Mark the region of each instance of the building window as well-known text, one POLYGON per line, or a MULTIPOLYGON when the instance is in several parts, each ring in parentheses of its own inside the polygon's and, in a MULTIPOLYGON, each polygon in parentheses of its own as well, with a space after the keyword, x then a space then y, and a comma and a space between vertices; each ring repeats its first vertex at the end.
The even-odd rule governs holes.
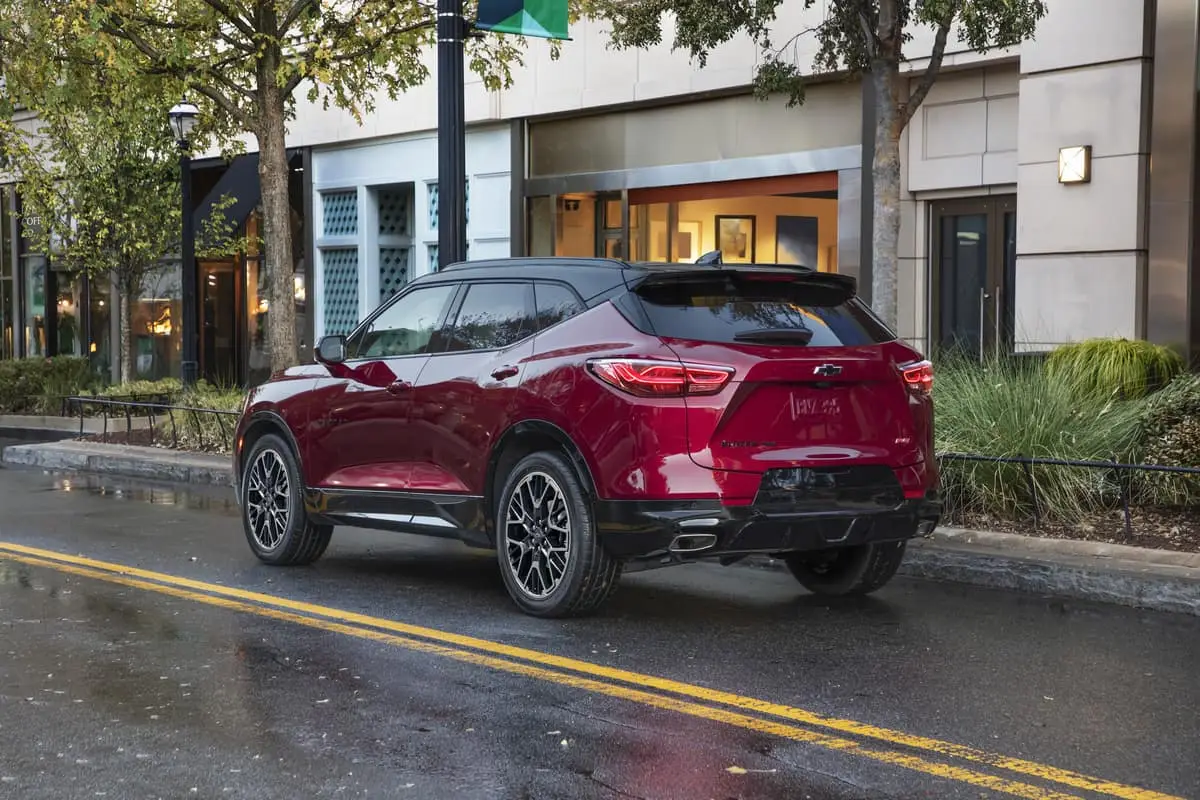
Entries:
POLYGON ((324 331, 326 335, 347 334, 356 326, 359 318, 358 297, 358 283, 359 261, 357 248, 333 248, 322 251, 324 282, 324 331))
POLYGON ((357 189, 322 192, 320 196, 322 217, 319 229, 320 235, 316 243, 323 279, 318 318, 323 324, 323 334, 328 335, 348 334, 356 325, 360 318, 359 297, 359 206, 357 189))
MULTIPOLYGON (((438 228, 439 190, 439 184, 435 181, 427 184, 427 194, 428 224, 429 230, 437 232, 438 228)), ((464 220, 469 225, 470 209, 470 180, 468 179, 464 186, 465 213, 464 220)))
POLYGON ((437 272, 439 269, 439 244, 428 244, 427 246, 428 262, 428 272, 437 272))
POLYGON ((398 292, 409 281, 412 242, 414 195, 414 186, 410 184, 401 186, 382 187, 375 190, 378 225, 376 245, 378 254, 378 284, 380 301, 386 300, 398 292))
POLYGON ((357 192, 352 190, 326 193, 322 195, 323 218, 324 222, 323 231, 325 236, 330 237, 355 236, 358 231, 358 211, 357 192))

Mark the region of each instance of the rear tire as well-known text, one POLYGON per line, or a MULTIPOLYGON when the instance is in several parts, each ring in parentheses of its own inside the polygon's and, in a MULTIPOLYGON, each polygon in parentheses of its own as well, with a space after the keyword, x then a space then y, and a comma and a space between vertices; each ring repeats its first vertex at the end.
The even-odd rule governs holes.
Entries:
POLYGON ((332 527, 313 524, 309 519, 304 506, 302 479, 297 460, 286 442, 277 435, 267 434, 255 443, 245 461, 245 467, 239 481, 240 501, 244 531, 251 550, 264 563, 282 566, 309 565, 322 556, 331 540, 332 527))
POLYGON ((810 592, 823 596, 865 595, 877 590, 890 581, 903 561, 907 542, 903 541, 867 544, 816 552, 792 553, 784 556, 783 560, 797 580, 810 592))
POLYGON ((599 543, 589 498, 571 465, 559 454, 539 451, 522 459, 507 477, 495 511, 497 556, 505 586, 516 605, 527 614, 547 618, 579 616, 593 612, 609 598, 619 581, 622 563, 607 553, 599 543))

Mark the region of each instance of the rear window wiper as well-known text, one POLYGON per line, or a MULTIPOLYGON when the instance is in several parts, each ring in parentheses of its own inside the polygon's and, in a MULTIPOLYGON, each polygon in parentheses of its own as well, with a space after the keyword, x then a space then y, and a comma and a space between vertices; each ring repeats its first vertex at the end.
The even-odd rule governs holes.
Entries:
POLYGON ((806 345, 813 339, 813 330, 806 328, 762 328, 737 333, 733 336, 735 341, 744 342, 756 342, 769 343, 776 342, 790 344, 806 345))

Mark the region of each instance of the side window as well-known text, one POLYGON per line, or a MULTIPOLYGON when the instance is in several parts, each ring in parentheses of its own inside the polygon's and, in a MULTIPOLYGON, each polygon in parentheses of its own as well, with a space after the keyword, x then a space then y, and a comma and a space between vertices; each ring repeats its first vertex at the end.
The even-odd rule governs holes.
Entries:
POLYGON ((347 351, 351 358, 366 359, 405 356, 429 352, 431 342, 457 289, 457 285, 438 285, 411 291, 389 306, 364 329, 360 331, 348 342, 347 351))
POLYGON ((536 287, 536 301, 538 329, 543 330, 584 311, 585 307, 571 290, 560 284, 537 282, 536 287))
POLYGON ((529 336, 535 331, 532 306, 532 285, 525 283, 475 283, 469 287, 449 337, 448 352, 504 348, 529 336))

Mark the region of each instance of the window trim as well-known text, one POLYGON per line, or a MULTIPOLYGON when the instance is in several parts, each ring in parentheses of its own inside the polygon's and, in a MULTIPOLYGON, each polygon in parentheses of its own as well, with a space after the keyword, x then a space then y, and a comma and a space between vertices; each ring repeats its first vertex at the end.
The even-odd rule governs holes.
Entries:
MULTIPOLYGON (((345 337, 348 344, 360 331, 365 331, 381 316, 394 305, 400 302, 405 298, 418 291, 447 287, 451 289, 449 302, 434 328, 434 336, 444 332, 448 316, 456 310, 461 301, 463 284, 450 281, 418 284, 409 284, 404 291, 398 293, 380 306, 345 337)), ((345 360, 347 364, 398 359, 428 357, 438 353, 414 353, 402 355, 378 356, 373 357, 356 355, 345 360)))
POLYGON ((516 341, 500 347, 463 350, 443 350, 430 355, 441 356, 450 356, 496 352, 501 352, 517 346, 536 336, 539 331, 536 316, 536 300, 533 279, 509 278, 494 278, 462 281, 458 295, 451 304, 451 311, 446 317, 440 330, 443 342, 448 342, 471 286, 491 284, 522 284, 526 290, 526 309, 533 312, 532 319, 533 324, 531 332, 516 341))

